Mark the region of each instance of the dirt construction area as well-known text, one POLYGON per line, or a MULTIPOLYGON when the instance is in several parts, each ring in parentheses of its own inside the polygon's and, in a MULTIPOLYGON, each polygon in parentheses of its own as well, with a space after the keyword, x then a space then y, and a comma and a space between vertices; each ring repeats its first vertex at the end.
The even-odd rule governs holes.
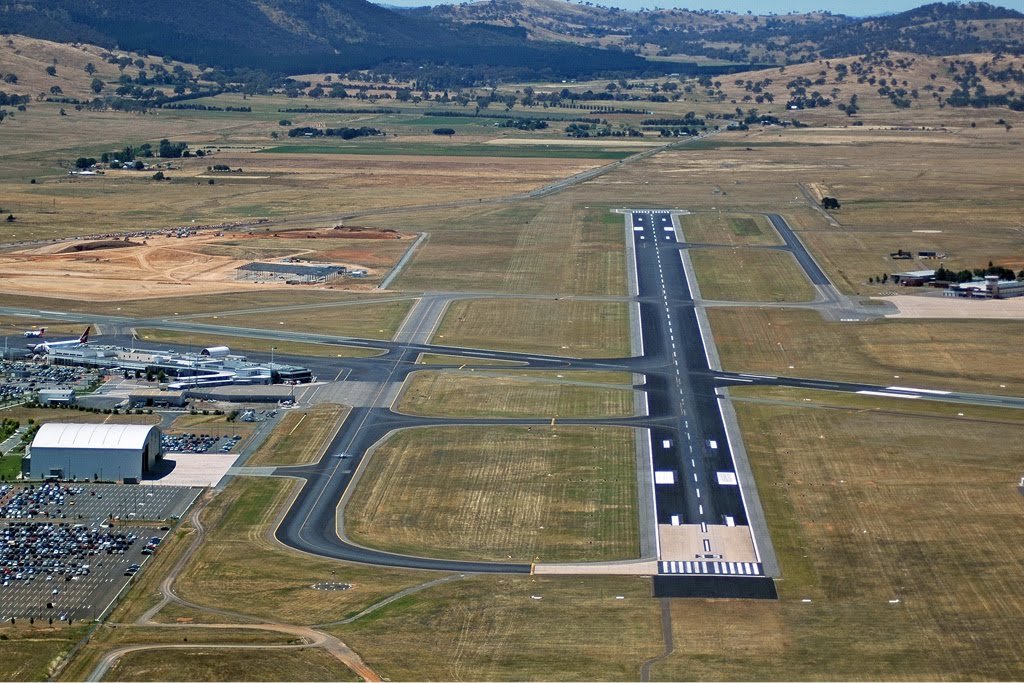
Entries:
POLYGON ((312 230, 238 233, 210 232, 189 232, 186 236, 163 235, 120 239, 112 238, 71 240, 0 253, 0 291, 5 292, 98 301, 134 299, 150 297, 185 296, 288 287, 284 282, 240 280, 236 271, 239 267, 255 261, 328 264, 367 271, 363 279, 340 278, 327 285, 305 285, 357 290, 371 288, 382 278, 415 236, 371 228, 323 228, 312 230))

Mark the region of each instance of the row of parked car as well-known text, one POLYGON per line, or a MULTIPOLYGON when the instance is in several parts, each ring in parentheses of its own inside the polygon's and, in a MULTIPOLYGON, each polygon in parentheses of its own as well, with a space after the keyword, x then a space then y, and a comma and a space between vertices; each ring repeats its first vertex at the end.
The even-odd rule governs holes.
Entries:
POLYGON ((240 435, 225 437, 203 434, 188 433, 184 434, 162 434, 161 439, 162 449, 166 452, 191 453, 208 453, 223 437, 224 441, 220 448, 221 452, 229 452, 241 439, 240 435))
POLYGON ((91 529, 80 524, 72 526, 65 523, 35 522, 13 522, 0 529, 0 576, 4 586, 10 585, 10 581, 43 579, 49 581, 63 578, 66 582, 89 574, 91 569, 90 558, 99 555, 122 555, 138 540, 134 533, 115 533, 99 529, 91 529))
MULTIPOLYGON (((85 488, 78 486, 69 486, 51 482, 37 485, 32 485, 19 491, 8 498, 0 508, 0 517, 7 519, 30 519, 36 517, 66 517, 65 508, 74 504, 71 497, 85 494, 85 488)), ((9 485, 0 490, 0 500, 4 499, 11 490, 9 485)))

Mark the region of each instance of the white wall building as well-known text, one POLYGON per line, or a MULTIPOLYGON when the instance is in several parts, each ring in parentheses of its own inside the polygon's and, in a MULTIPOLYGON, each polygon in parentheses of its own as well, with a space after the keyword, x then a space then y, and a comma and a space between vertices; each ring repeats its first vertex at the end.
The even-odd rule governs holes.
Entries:
POLYGON ((143 473, 151 471, 161 457, 159 428, 152 425, 48 423, 40 427, 29 449, 30 465, 29 470, 31 478, 87 479, 108 481, 141 480, 143 473))

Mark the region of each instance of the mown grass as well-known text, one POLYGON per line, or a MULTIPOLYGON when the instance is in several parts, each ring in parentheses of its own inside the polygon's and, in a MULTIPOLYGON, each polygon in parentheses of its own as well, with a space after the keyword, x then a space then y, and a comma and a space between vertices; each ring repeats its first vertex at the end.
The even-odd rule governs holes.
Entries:
POLYGON ((317 558, 283 548, 267 539, 266 533, 273 528, 279 510, 289 499, 295 482, 268 478, 236 478, 219 494, 203 517, 209 532, 207 540, 179 577, 175 588, 181 597, 200 605, 225 609, 272 621, 299 624, 323 623, 342 619, 401 589, 437 577, 431 573, 363 566, 317 558), (316 591, 310 585, 325 581, 353 584, 353 588, 345 591, 316 591))
MULTIPOLYGON (((858 397, 855 405, 826 409, 742 401, 736 406, 783 573, 779 603, 674 601, 672 607, 676 654, 655 666, 656 678, 808 680, 865 678, 878 680, 1019 679, 1024 671, 1024 647, 1016 635, 1024 625, 1024 597, 1017 588, 1017 568, 1024 559, 1024 549, 1017 541, 1021 497, 1017 490, 1020 462, 1014 450, 993 445, 1012 443, 1024 423, 1024 413, 1002 410, 1000 420, 967 417, 905 413, 904 402, 858 397)), ((803 392, 795 396, 840 405, 851 399, 819 392, 803 392)), ((744 399, 772 397, 759 389, 742 389, 744 399)))
POLYGON ((120 658, 107 674, 107 680, 158 681, 356 681, 363 680, 322 648, 311 647, 294 649, 259 648, 255 649, 198 649, 153 650, 129 653, 120 658))
POLYGON ((786 252, 738 248, 740 249, 690 249, 690 256, 694 265, 702 297, 711 300, 745 301, 796 302, 814 300, 814 290, 793 256, 786 252))
POLYGON ((678 217, 686 242, 737 245, 782 245, 783 241, 765 217, 760 215, 746 214, 698 213, 687 215, 683 215, 678 217))
POLYGON ((303 464, 314 462, 323 454, 339 425, 346 419, 350 409, 346 406, 327 404, 319 404, 309 409, 289 411, 281 420, 272 433, 259 449, 245 464, 252 466, 274 465, 279 466, 303 464))
POLYGON ((623 357, 629 355, 629 312, 627 303, 545 299, 529 300, 505 300, 476 299, 455 301, 451 304, 432 341, 437 344, 576 357, 623 357))
POLYGON ((429 232, 430 237, 396 281, 394 286, 407 290, 438 290, 580 295, 626 295, 627 281, 622 216, 610 214, 606 203, 583 204, 574 199, 573 193, 561 193, 539 201, 526 201, 508 205, 477 207, 419 213, 414 216, 389 216, 371 217, 366 220, 408 231, 413 230, 429 232))
POLYGON ((859 323, 826 322, 814 311, 740 308, 736 309, 709 309, 709 316, 724 369, 764 374, 834 379, 945 390, 960 390, 992 394, 1021 395, 1024 391, 1024 366, 1007 362, 1007 342, 1019 336, 1021 322, 1009 320, 881 320, 859 323))
MULTIPOLYGON (((567 417, 626 417, 634 414, 633 393, 630 389, 573 384, 571 379, 564 380, 529 376, 511 377, 497 374, 453 371, 435 372, 421 371, 412 374, 407 381, 397 407, 398 411, 419 415, 463 417, 567 417)), ((577 381, 585 381, 583 377, 578 377, 577 381)))
POLYGON ((16 294, 0 293, 0 304, 34 309, 55 310, 79 314, 100 313, 142 318, 202 314, 230 313, 241 311, 264 311, 280 306, 343 303, 365 298, 369 304, 375 295, 371 293, 356 293, 333 290, 300 290, 290 289, 286 291, 260 291, 177 297, 158 297, 110 302, 86 301, 71 299, 56 300, 46 297, 35 297, 28 294, 16 294))
POLYGON ((227 346, 234 351, 243 351, 269 353, 271 346, 276 349, 275 353, 285 356, 340 357, 368 357, 381 354, 384 350, 365 347, 358 347, 341 345, 298 342, 243 336, 185 332, 152 328, 137 328, 138 338, 148 343, 158 343, 163 342, 181 345, 190 344, 198 348, 208 346, 227 346))
MULTIPOLYGON (((357 304, 321 309, 314 314, 307 310, 286 310, 256 313, 225 314, 214 317, 196 319, 207 324, 234 326, 258 329, 272 329, 330 335, 388 340, 392 338, 411 307, 412 299, 377 303, 357 304)), ((344 349, 340 349, 334 355, 345 353, 344 349)))
POLYGON ((438 557, 507 561, 591 561, 636 558, 638 551, 634 442, 631 428, 559 427, 480 427, 408 429, 395 434, 375 450, 344 514, 347 535, 361 544, 399 552, 438 557))
POLYGON ((332 629, 377 671, 392 680, 548 680, 552 681, 637 680, 641 662, 662 652, 658 602, 650 598, 650 581, 634 577, 585 577, 492 576, 478 575, 432 588, 396 602, 353 624, 332 629))
POLYGON ((480 367, 481 366, 508 366, 523 365, 524 363, 512 361, 474 357, 443 354, 422 353, 417 358, 416 364, 431 365, 445 365, 468 366, 480 367))
POLYGON ((215 629, 179 627, 157 626, 145 626, 121 623, 105 623, 93 632, 88 643, 60 674, 59 681, 84 681, 108 652, 121 646, 138 645, 183 645, 187 643, 199 647, 212 644, 230 644, 239 646, 297 644, 296 636, 268 630, 245 628, 219 628, 215 629))
POLYGON ((75 624, 71 626, 61 623, 51 626, 42 621, 31 626, 25 618, 12 625, 8 622, 0 627, 0 655, 2 659, 0 666, 0 680, 9 681, 36 681, 47 680, 59 662, 85 634, 88 628, 87 624, 75 624))

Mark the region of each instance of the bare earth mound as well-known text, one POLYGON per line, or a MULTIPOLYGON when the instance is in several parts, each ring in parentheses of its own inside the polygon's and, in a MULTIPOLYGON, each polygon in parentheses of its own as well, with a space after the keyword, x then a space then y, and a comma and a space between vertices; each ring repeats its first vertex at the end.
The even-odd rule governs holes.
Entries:
MULTIPOLYGON (((241 281, 236 278, 236 269, 257 259, 245 248, 271 236, 266 233, 202 233, 183 238, 166 236, 151 237, 143 243, 112 239, 83 242, 68 242, 0 254, 0 291, 45 296, 107 301, 183 295, 197 295, 287 287, 284 283, 241 281)), ((305 260, 325 261, 352 269, 365 269, 370 280, 386 270, 366 264, 381 262, 370 250, 354 242, 352 250, 340 248, 315 252, 296 249, 294 254, 275 254, 275 258, 301 257, 305 260)), ((409 239, 407 235, 391 230, 360 228, 337 230, 326 228, 321 230, 279 231, 273 237, 316 239, 346 237, 352 239, 382 240, 409 239)), ((373 282, 340 280, 332 283, 331 287, 357 290, 374 287, 373 282)))

